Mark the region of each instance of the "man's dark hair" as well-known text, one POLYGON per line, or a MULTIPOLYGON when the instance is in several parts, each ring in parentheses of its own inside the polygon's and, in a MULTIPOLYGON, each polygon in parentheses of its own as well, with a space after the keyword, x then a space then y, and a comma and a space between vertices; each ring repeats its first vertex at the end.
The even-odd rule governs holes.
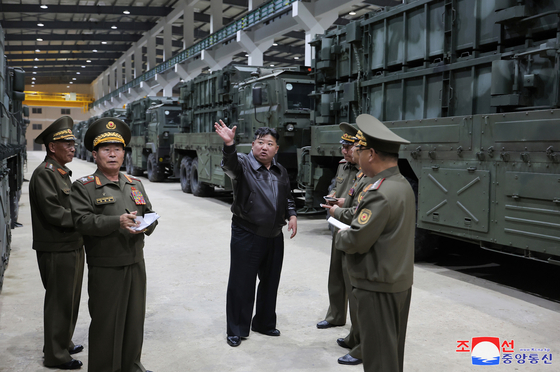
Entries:
POLYGON ((398 153, 391 153, 378 150, 375 150, 374 148, 375 153, 379 156, 381 160, 386 161, 390 160, 397 161, 398 161, 399 156, 398 153))
POLYGON ((276 140, 277 141, 279 140, 279 136, 277 131, 275 129, 267 127, 259 127, 255 132, 254 140, 261 138, 267 135, 269 135, 273 136, 276 140))

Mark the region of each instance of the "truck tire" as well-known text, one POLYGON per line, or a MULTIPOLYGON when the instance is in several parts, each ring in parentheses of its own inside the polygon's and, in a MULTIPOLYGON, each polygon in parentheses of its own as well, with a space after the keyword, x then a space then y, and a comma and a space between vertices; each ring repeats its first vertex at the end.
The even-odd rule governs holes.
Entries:
POLYGON ((158 165, 157 159, 155 154, 151 153, 148 157, 147 165, 147 169, 148 179, 152 182, 160 182, 164 180, 165 176, 163 167, 159 164, 158 165))
POLYGON ((191 180, 191 168, 193 160, 190 156, 186 156, 182 158, 180 168, 180 181, 181 187, 183 192, 188 193, 192 193, 191 180))
POLYGON ((193 195, 201 197, 208 196, 212 194, 214 190, 212 187, 203 183, 198 181, 198 158, 195 158, 192 162, 190 169, 190 174, 191 188, 193 195))
POLYGON ((126 172, 131 175, 134 176, 139 176, 143 175, 143 171, 139 168, 134 166, 133 163, 131 152, 127 152, 125 160, 126 164, 126 172))
POLYGON ((132 163, 132 159, 131 152, 127 152, 125 156, 125 161, 126 173, 130 175, 132 175, 132 167, 133 169, 132 163))

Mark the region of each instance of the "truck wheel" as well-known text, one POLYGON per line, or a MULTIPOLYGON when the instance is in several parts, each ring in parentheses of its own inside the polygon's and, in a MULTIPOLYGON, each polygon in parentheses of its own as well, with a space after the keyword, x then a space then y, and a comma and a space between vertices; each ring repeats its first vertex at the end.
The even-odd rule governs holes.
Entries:
POLYGON ((190 169, 191 188, 193 195, 201 197, 211 195, 214 190, 212 187, 203 183, 199 182, 198 177, 198 158, 195 158, 192 162, 190 169))
POLYGON ((132 174, 132 157, 130 152, 127 152, 125 156, 125 163, 126 173, 130 175, 132 174))
POLYGON ((180 168, 180 180, 182 191, 186 193, 192 193, 191 180, 191 167, 193 160, 188 156, 182 157, 180 168))
POLYGON ((151 153, 148 157, 147 166, 148 179, 152 182, 160 182, 164 180, 165 176, 163 168, 158 164, 155 154, 151 153))

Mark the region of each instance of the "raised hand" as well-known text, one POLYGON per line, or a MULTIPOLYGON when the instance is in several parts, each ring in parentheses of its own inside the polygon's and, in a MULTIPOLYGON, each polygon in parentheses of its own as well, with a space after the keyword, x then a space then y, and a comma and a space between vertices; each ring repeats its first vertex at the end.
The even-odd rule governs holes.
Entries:
POLYGON ((215 122, 214 126, 217 134, 223 139, 225 144, 228 146, 230 146, 234 144, 235 133, 237 128, 235 125, 231 130, 220 118, 219 123, 215 122))

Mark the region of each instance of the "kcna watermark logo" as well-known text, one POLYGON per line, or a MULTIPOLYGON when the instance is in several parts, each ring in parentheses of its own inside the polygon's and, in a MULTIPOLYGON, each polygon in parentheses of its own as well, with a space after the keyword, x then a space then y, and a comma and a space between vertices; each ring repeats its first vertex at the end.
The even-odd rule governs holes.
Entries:
POLYGON ((457 340, 456 352, 471 352, 472 365, 482 365, 515 364, 543 364, 548 365, 552 364, 552 354, 548 348, 520 348, 516 354, 514 347, 514 340, 501 340, 497 337, 474 337, 470 340, 457 340))

